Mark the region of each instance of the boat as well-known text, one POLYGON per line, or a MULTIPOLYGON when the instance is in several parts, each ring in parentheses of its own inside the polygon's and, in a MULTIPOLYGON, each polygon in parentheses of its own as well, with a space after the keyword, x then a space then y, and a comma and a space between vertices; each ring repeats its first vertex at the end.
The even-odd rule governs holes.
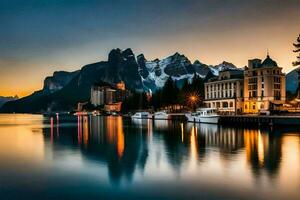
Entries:
POLYGON ((159 112, 155 112, 154 115, 154 119, 157 120, 166 120, 170 119, 170 118, 169 114, 165 111, 157 111, 159 112))
POLYGON ((147 112, 136 112, 135 114, 130 117, 133 119, 148 119, 149 117, 149 113, 147 112))
POLYGON ((218 124, 220 117, 217 112, 217 109, 211 108, 199 108, 201 109, 197 109, 197 111, 193 113, 190 113, 186 114, 186 116, 189 122, 204 123, 218 124))
POLYGON ((96 110, 95 109, 92 113, 93 116, 98 116, 102 114, 98 111, 96 110))

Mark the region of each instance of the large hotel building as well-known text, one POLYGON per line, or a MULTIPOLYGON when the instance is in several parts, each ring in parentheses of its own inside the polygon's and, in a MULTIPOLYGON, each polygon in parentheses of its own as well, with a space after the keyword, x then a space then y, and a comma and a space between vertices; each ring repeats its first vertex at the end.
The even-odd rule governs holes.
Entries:
POLYGON ((205 101, 206 107, 212 108, 216 108, 221 112, 230 114, 237 113, 235 114, 243 113, 254 114, 267 112, 279 105, 284 104, 286 99, 285 80, 285 75, 275 61, 271 59, 269 55, 263 62, 259 59, 249 60, 248 65, 244 71, 240 70, 232 70, 221 71, 218 77, 209 80, 205 85, 205 101))
POLYGON ((284 104, 286 99, 286 90, 285 75, 282 71, 282 68, 278 66, 276 62, 270 58, 269 54, 263 62, 259 59, 249 60, 248 65, 245 69, 244 76, 244 113, 257 113, 261 112, 268 111, 272 109, 278 105, 284 104))
POLYGON ((241 113, 243 106, 243 91, 244 87, 243 86, 243 70, 238 70, 228 69, 219 73, 219 76, 211 79, 205 84, 205 99, 204 104, 205 102, 206 107, 213 108, 217 108, 220 112, 225 113, 241 113))

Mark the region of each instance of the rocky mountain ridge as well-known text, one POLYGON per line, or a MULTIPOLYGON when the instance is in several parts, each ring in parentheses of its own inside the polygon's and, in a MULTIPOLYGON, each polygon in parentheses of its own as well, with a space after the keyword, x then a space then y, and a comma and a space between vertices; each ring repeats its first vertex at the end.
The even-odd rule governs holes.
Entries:
POLYGON ((207 65, 197 61, 192 64, 188 58, 182 54, 176 53, 166 58, 148 61, 143 54, 135 56, 131 49, 112 49, 108 55, 107 61, 103 61, 83 66, 81 69, 73 72, 54 72, 53 76, 45 78, 43 90, 34 92, 33 94, 18 100, 6 103, 0 110, 0 112, 39 112, 68 111, 74 109, 78 102, 89 101, 90 97, 90 89, 92 85, 100 81, 111 83, 116 83, 121 81, 125 82, 127 88, 131 90, 144 91, 150 91, 154 92, 158 89, 164 86, 165 82, 170 76, 179 83, 187 79, 191 79, 196 73, 204 79, 208 74, 213 75, 217 75, 219 71, 225 69, 236 68, 233 64, 224 62, 217 66, 207 65))
POLYGON ((0 97, 0 109, 6 102, 13 101, 18 99, 20 98, 16 95, 14 96, 7 97, 1 96, 0 97))

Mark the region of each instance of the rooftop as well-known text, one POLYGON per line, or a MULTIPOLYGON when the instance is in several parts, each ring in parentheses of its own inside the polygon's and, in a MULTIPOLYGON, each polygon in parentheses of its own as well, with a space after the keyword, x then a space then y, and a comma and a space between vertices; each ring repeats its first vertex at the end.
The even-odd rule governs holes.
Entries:
POLYGON ((262 62, 261 66, 264 67, 278 67, 277 63, 273 60, 271 59, 269 55, 267 55, 267 58, 262 62))

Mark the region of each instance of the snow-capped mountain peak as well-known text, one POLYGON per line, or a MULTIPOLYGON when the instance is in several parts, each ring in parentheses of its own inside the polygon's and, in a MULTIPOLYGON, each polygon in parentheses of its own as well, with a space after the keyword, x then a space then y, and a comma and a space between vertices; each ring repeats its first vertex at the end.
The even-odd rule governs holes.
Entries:
POLYGON ((175 80, 179 82, 186 79, 190 79, 196 74, 203 78, 211 71, 213 75, 217 76, 220 71, 228 69, 238 69, 233 64, 225 61, 220 64, 215 66, 209 65, 204 64, 197 60, 192 64, 190 60, 184 55, 177 52, 172 55, 161 60, 157 59, 150 61, 147 60, 143 54, 137 56, 137 61, 139 65, 139 71, 143 81, 144 87, 149 90, 154 91, 158 89, 163 87, 167 79, 171 76, 173 80, 175 80))

